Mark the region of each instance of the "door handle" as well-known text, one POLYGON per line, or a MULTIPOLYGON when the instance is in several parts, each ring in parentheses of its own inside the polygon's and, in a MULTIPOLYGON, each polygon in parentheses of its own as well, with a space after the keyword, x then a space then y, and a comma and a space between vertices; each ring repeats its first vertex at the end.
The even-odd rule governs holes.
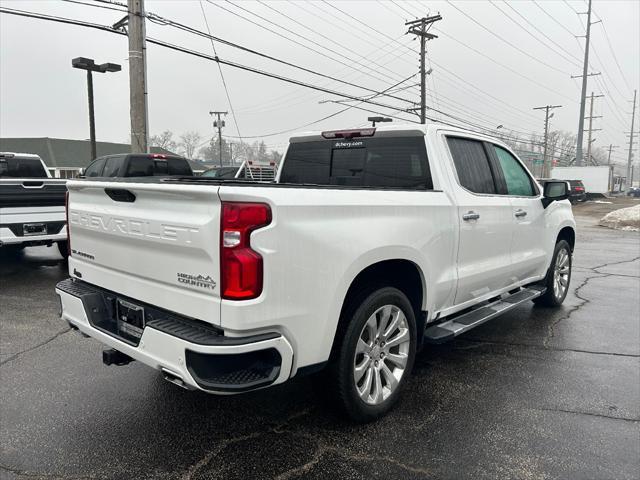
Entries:
POLYGON ((479 214, 472 211, 470 211, 467 213, 462 215, 463 220, 468 221, 472 220, 476 220, 480 218, 480 216, 479 214))
POLYGON ((515 212, 515 216, 519 218, 521 217, 525 217, 527 214, 527 212, 525 210, 519 209, 515 212))

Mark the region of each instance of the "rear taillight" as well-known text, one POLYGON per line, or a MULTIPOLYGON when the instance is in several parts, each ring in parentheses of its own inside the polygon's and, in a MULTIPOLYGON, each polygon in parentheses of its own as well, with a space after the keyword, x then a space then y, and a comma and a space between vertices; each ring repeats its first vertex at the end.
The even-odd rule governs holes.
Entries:
POLYGON ((70 237, 69 216, 69 194, 68 189, 65 194, 65 208, 66 222, 67 244, 67 250, 70 257, 71 255, 71 244, 70 237))
POLYGON ((582 187, 577 186, 579 187, 575 187, 575 191, 584 191, 584 188, 582 187))
POLYGON ((271 223, 271 209, 267 204, 259 203, 229 202, 222 202, 220 258, 221 280, 221 298, 232 300, 243 300, 255 298, 261 294, 263 285, 263 260, 260 254, 251 249, 250 238, 252 231, 265 226, 271 223))

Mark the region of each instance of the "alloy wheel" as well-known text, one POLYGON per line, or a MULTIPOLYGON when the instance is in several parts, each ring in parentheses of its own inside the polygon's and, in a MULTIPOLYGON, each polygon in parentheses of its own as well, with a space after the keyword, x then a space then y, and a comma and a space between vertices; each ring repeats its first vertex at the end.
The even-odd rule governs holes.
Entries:
POLYGON ((405 372, 409 356, 410 340, 410 333, 406 316, 400 308, 395 305, 386 305, 377 309, 368 319, 359 335, 354 358, 353 376, 357 392, 361 399, 366 403, 372 405, 378 405, 385 401, 397 388, 405 372))
POLYGON ((558 251, 554 268, 554 283, 553 285, 555 298, 559 300, 563 299, 569 284, 570 268, 570 257, 569 253, 565 248, 558 251))

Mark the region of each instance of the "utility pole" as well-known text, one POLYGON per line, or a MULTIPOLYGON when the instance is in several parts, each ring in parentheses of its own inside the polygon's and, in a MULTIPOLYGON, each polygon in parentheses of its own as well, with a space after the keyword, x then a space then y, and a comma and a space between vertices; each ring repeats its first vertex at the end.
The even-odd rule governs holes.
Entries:
POLYGON ((132 153, 148 153, 148 121, 146 59, 146 44, 144 0, 128 0, 128 23, 129 61, 130 97, 131 137, 132 153))
POLYGON ((611 158, 612 150, 615 148, 619 148, 619 146, 611 144, 610 143, 609 149, 607 165, 611 165, 611 158))
POLYGON ((633 148, 634 126, 635 115, 636 103, 636 98, 637 90, 634 90, 634 94, 632 116, 630 133, 629 148, 628 154, 627 175, 627 179, 629 179, 629 183, 628 188, 632 187, 632 180, 633 174, 632 165, 633 151, 632 153, 633 148))
POLYGON ((578 131, 576 153, 576 166, 582 166, 584 129, 585 109, 588 73, 589 59, 590 36, 591 18, 591 6, 592 0, 588 0, 588 5, 586 31, 585 51, 583 67, 581 95, 578 131))
POLYGON ((620 146, 615 146, 612 144, 610 144, 609 149, 607 163, 608 168, 609 166, 609 191, 613 193, 614 183, 613 185, 614 175, 614 170, 612 166, 611 168, 611 155, 612 151, 614 148, 618 148, 620 146))
POLYGON ((211 111, 208 113, 212 116, 216 116, 218 120, 214 120, 213 125, 215 129, 216 127, 218 131, 219 147, 219 158, 220 166, 223 166, 222 153, 222 128, 226 126, 225 121, 221 119, 221 115, 226 115, 229 113, 226 111, 211 111))
POLYGON ((408 33, 414 34, 420 38, 420 84, 421 92, 420 115, 420 124, 426 124, 426 76, 427 74, 425 65, 426 49, 426 41, 439 37, 428 32, 428 28, 434 23, 442 19, 441 15, 438 14, 433 16, 425 17, 405 23, 406 26, 409 26, 408 33))
POLYGON ((544 141, 543 166, 543 172, 542 174, 543 178, 549 178, 551 169, 550 166, 547 153, 548 149, 548 139, 549 121, 553 114, 549 115, 550 110, 562 107, 561 105, 546 105, 548 106, 536 107, 535 106, 534 110, 540 110, 544 109, 545 111, 544 141))
POLYGON ((602 97, 605 95, 595 95, 592 91, 590 98, 590 114, 588 118, 589 120, 589 125, 588 140, 586 164, 588 165, 591 160, 592 140, 592 132, 600 130, 602 129, 593 129, 593 118, 602 118, 602 116, 594 116, 593 114, 594 98, 602 97))

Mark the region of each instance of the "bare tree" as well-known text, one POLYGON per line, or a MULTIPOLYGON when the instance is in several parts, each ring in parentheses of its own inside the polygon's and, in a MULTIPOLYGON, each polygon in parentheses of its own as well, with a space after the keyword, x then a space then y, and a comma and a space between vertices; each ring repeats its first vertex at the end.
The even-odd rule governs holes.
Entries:
POLYGON ((173 139, 173 134, 170 130, 166 130, 157 136, 157 134, 150 137, 149 142, 150 146, 156 146, 172 152, 176 152, 178 145, 173 139))
POLYGON ((189 159, 193 159, 196 153, 196 149, 199 147, 202 142, 202 136, 196 131, 191 131, 183 133, 180 137, 180 141, 179 145, 183 150, 185 156, 189 159))

